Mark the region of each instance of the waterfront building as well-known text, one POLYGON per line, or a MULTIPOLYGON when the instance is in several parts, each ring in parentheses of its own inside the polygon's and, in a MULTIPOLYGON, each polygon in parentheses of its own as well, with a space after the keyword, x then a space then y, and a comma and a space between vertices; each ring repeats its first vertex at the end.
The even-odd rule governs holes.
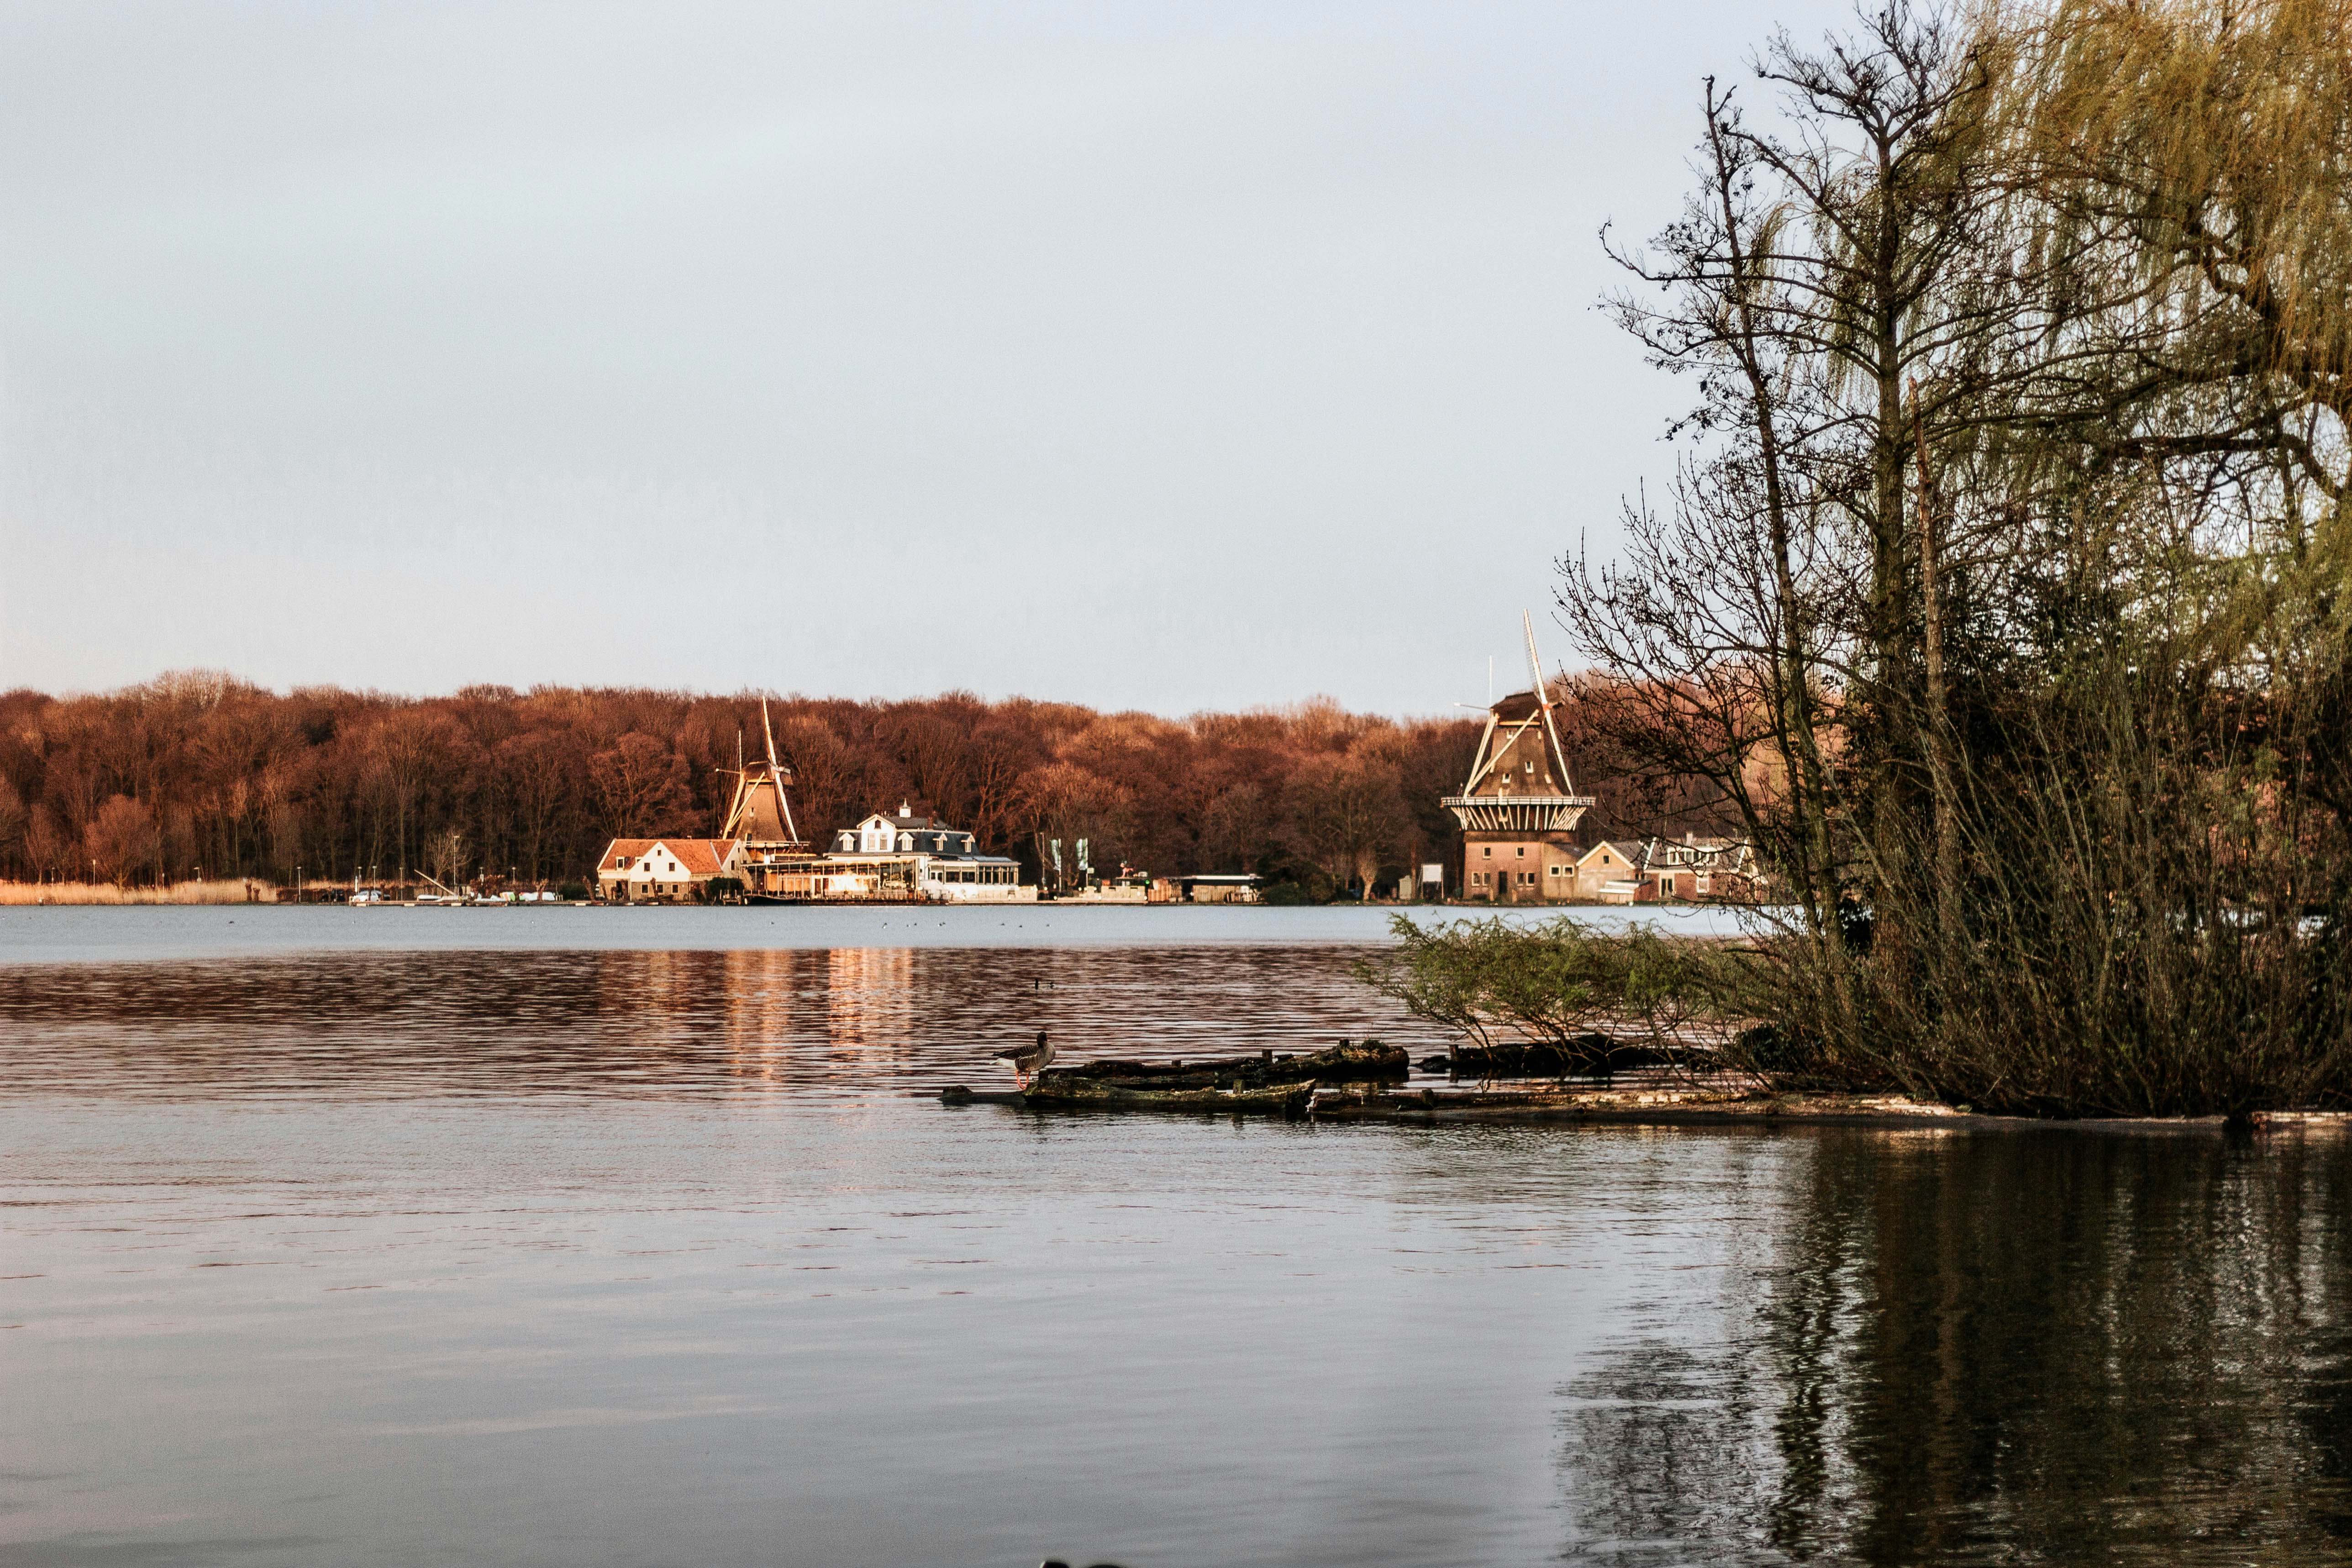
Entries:
POLYGON ((599 895, 611 901, 670 903, 691 900, 700 896, 702 888, 715 879, 740 877, 745 846, 739 838, 616 838, 611 842, 599 861, 597 875, 599 895))
POLYGON ((1760 896, 1764 877, 1757 864, 1752 844, 1727 837, 1704 837, 1687 833, 1679 840, 1654 836, 1642 846, 1634 896, 1624 902, 1676 900, 1752 901, 1760 896))
POLYGON ((1018 863, 1010 858, 977 852, 975 836, 902 803, 897 813, 875 812, 855 826, 834 833, 828 851, 812 854, 805 846, 775 847, 751 845, 741 864, 748 894, 761 901, 932 901, 954 903, 1004 903, 1034 901, 1038 889, 1020 883, 1018 863))
POLYGON ((1631 840, 1601 840, 1580 852, 1568 873, 1569 895, 1580 900, 1630 904, 1637 901, 1641 890, 1645 846, 1631 840))
POLYGON ((1523 616, 1532 686, 1494 702, 1462 792, 1442 799, 1463 830, 1462 895, 1498 902, 1549 902, 1575 897, 1576 868, 1581 855, 1572 833, 1593 798, 1578 795, 1557 731, 1554 710, 1534 641, 1531 621, 1523 616))
POLYGON ((1198 874, 1187 877, 1157 879, 1152 884, 1149 901, 1162 903, 1261 903, 1261 877, 1246 874, 1198 874))
POLYGON ((881 855, 908 853, 952 855, 970 854, 975 847, 974 836, 953 828, 941 820, 926 814, 913 814, 908 805, 903 801, 897 814, 875 812, 855 826, 839 830, 835 836, 834 854, 881 855))

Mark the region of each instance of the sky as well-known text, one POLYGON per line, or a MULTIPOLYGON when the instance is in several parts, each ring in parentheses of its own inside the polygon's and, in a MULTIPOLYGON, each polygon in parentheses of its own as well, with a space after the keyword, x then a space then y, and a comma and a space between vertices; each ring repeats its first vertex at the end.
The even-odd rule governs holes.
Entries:
POLYGON ((15 1, 0 12, 0 685, 87 692, 202 667, 280 689, 321 684, 425 694, 477 684, 621 685, 892 699, 958 689, 1178 714, 1333 697, 1356 709, 1417 715, 1483 700, 1521 670, 1519 614, 1535 610, 1548 665, 1581 663, 1545 616, 1563 551, 1612 552, 1622 498, 1673 470, 1664 426, 1692 389, 1649 366, 1598 306, 1621 282, 1598 237, 1653 235, 1682 203, 1704 77, 1734 79, 1776 22, 1811 38, 1848 13, 1811 0, 1512 4, 182 4, 15 1))

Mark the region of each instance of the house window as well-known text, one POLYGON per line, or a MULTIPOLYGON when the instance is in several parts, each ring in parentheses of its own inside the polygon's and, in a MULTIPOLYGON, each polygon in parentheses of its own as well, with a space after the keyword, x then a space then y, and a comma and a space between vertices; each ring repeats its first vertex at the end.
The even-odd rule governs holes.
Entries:
POLYGON ((1531 759, 1524 763, 1524 770, 1527 774, 1531 775, 1535 773, 1535 763, 1531 759))
POLYGON ((1493 852, 1491 847, 1482 847, 1482 858, 1491 858, 1493 852))
POLYGON ((1515 852, 1517 858, 1524 858, 1525 855, 1525 847, 1518 847, 1515 852))

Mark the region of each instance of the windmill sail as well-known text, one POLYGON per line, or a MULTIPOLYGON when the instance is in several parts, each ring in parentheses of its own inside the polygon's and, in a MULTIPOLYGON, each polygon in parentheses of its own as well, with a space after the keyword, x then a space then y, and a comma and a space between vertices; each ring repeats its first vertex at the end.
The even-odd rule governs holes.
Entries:
POLYGON ((789 778, 778 763, 767 701, 762 698, 762 721, 771 779, 774 785, 775 799, 782 816, 787 841, 797 843, 801 840, 793 820, 784 787, 789 778))
POLYGON ((1561 746, 1553 720, 1548 688, 1532 628, 1531 614, 1523 610, 1523 626, 1532 681, 1532 689, 1542 720, 1564 795, 1574 796, 1575 791, 1564 750, 1561 746))

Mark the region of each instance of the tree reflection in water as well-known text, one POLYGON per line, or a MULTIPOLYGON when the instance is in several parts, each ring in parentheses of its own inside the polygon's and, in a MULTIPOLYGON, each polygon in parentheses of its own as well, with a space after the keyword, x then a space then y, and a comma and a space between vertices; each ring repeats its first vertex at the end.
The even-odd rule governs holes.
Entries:
POLYGON ((1712 1301, 1640 1321, 1566 1390, 1564 1472, 1578 1561, 1707 1561, 2314 1563, 2352 1561, 2352 1142, 2332 1131, 2284 1131, 2230 1140, 2210 1130, 2151 1133, 2057 1127, 2000 1133, 1816 1133, 1790 1186, 1757 1201, 1777 1211, 1712 1301))

